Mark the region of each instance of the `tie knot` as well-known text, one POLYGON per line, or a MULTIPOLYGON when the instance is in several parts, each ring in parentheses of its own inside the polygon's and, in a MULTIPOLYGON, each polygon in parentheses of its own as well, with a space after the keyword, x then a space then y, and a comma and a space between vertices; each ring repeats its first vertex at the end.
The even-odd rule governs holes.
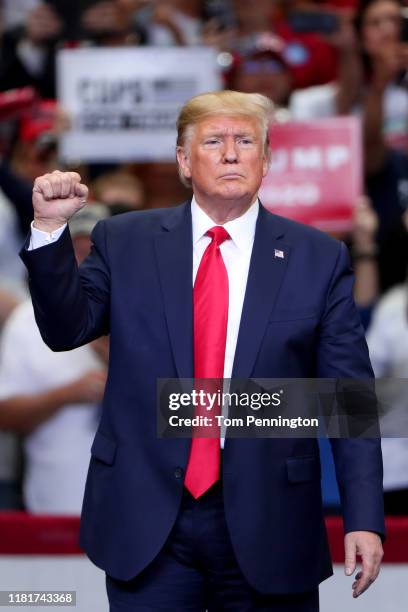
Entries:
POLYGON ((220 246, 223 242, 229 239, 230 239, 230 237, 228 233, 223 226, 214 226, 214 227, 210 229, 205 233, 209 236, 210 236, 213 241, 216 245, 216 246, 220 246))

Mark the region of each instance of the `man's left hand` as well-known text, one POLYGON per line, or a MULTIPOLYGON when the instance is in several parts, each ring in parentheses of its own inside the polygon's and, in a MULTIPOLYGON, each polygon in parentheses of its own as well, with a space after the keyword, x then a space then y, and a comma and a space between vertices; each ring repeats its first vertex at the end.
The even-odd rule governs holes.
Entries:
POLYGON ((367 531, 355 531, 345 534, 345 573, 349 576, 353 574, 356 568, 357 555, 361 556, 362 570, 357 573, 352 587, 353 593, 353 597, 355 598, 362 594, 375 580, 379 574, 381 561, 383 556, 383 551, 381 539, 379 535, 373 532, 367 531))

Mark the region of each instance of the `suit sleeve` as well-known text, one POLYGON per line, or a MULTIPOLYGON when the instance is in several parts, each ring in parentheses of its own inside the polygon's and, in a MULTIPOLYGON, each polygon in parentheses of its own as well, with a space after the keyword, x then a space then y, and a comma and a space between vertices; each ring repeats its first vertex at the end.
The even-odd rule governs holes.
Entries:
POLYGON ((36 320, 43 340, 54 351, 70 350, 109 333, 110 277, 106 244, 106 231, 104 222, 99 222, 93 231, 91 253, 79 268, 76 262, 72 242, 68 228, 65 229, 59 240, 51 244, 31 251, 27 250, 29 238, 19 254, 28 269, 30 291, 36 320))
MULTIPOLYGON (((373 374, 363 328, 353 298, 353 283, 354 279, 347 250, 344 244, 340 243, 338 255, 327 295, 324 314, 321 323, 317 359, 317 376, 321 378, 351 379, 358 380, 373 378, 373 374)), ((380 438, 349 438, 330 438, 341 500, 345 532, 364 530, 378 532, 384 540, 385 536, 383 496, 383 470, 380 438)))

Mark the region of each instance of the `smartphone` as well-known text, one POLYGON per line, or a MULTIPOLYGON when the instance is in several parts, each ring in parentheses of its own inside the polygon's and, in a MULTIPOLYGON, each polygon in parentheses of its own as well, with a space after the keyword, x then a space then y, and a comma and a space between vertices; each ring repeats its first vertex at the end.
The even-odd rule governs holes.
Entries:
POLYGON ((63 37, 69 40, 75 40, 78 38, 79 30, 79 17, 80 15, 77 1, 73 3, 68 0, 45 0, 54 10, 61 19, 64 25, 63 37))
POLYGON ((203 17, 204 21, 214 20, 218 25, 218 29, 221 31, 231 29, 236 25, 236 20, 231 5, 230 0, 204 0, 203 5, 203 17))
POLYGON ((339 28, 339 22, 338 17, 334 12, 318 11, 300 11, 290 13, 288 17, 288 21, 293 31, 300 33, 316 33, 329 35, 335 33, 339 28))
POLYGON ((402 16, 401 37, 401 41, 405 43, 408 43, 408 8, 404 8, 402 11, 402 16))
POLYGON ((80 24, 81 20, 81 16, 83 12, 95 4, 101 2, 101 0, 77 0, 73 2, 72 0, 44 0, 54 8, 55 12, 60 16, 64 24, 64 37, 70 40, 76 40, 81 38, 82 32, 80 24))
POLYGON ((48 4, 52 5, 61 17, 68 18, 73 13, 80 14, 92 6, 101 2, 103 0, 77 0, 73 2, 71 0, 45 0, 48 4))

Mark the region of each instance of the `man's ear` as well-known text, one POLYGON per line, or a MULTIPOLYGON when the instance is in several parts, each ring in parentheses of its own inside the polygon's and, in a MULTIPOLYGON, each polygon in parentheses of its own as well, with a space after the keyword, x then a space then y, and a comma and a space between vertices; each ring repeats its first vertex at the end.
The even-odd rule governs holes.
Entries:
POLYGON ((191 178, 191 171, 190 160, 189 156, 185 147, 178 146, 176 150, 176 154, 178 163, 181 169, 183 174, 187 179, 191 178))
POLYGON ((262 176, 264 177, 267 175, 270 168, 271 162, 271 157, 272 153, 270 148, 269 148, 264 152, 263 163, 263 169, 262 176))

